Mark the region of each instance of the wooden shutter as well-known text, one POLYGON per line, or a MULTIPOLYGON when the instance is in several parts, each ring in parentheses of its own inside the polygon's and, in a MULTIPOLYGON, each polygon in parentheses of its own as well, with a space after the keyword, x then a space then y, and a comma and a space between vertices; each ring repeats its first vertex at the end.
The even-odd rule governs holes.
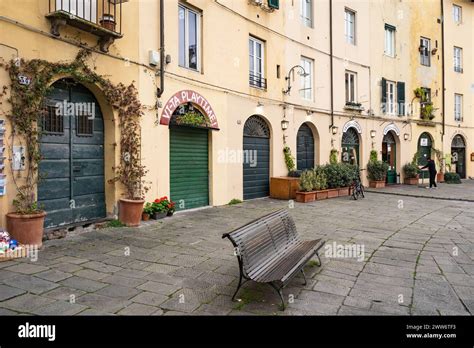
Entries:
POLYGON ((279 0, 268 0, 268 6, 271 8, 275 9, 279 9, 279 0))
POLYGON ((381 107, 382 113, 386 113, 387 91, 387 86, 386 79, 384 78, 382 78, 381 84, 382 89, 381 96, 381 107))
POLYGON ((405 83, 403 82, 397 82, 397 95, 398 111, 398 115, 400 116, 404 116, 405 114, 405 83))

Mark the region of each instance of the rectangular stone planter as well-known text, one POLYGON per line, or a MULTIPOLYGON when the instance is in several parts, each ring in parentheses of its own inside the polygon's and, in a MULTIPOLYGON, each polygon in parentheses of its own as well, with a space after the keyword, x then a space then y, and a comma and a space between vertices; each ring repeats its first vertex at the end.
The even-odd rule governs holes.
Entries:
POLYGON ((296 198, 296 192, 299 188, 299 178, 295 177, 286 177, 272 177, 270 180, 270 196, 271 198, 287 200, 296 198))
POLYGON ((349 194, 349 187, 345 187, 337 189, 339 190, 338 195, 340 197, 344 196, 348 196, 349 194))
POLYGON ((369 187, 374 188, 381 188, 385 187, 385 180, 382 180, 378 181, 370 181, 369 183, 369 187))
POLYGON ((296 201, 302 203, 306 203, 311 202, 315 200, 315 193, 314 191, 308 192, 296 191, 296 201))
POLYGON ((155 212, 152 216, 153 219, 156 220, 162 219, 166 217, 167 213, 168 212, 155 212))
POLYGON ((315 199, 318 200, 323 200, 328 198, 328 190, 320 190, 315 192, 315 199))
POLYGON ((409 185, 418 185, 419 181, 419 179, 417 178, 405 178, 404 180, 404 184, 409 185))
POLYGON ((339 196, 339 189, 335 188, 337 189, 328 189, 328 198, 334 198, 339 196))

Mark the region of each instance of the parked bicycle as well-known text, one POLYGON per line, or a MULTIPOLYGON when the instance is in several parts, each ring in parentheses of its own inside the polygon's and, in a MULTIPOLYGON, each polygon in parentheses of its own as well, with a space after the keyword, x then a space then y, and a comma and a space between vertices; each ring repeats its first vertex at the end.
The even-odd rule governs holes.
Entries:
POLYGON ((351 187, 353 199, 356 200, 360 197, 365 198, 364 191, 364 187, 361 181, 360 174, 361 172, 365 170, 366 169, 360 169, 358 172, 358 176, 354 181, 351 187))

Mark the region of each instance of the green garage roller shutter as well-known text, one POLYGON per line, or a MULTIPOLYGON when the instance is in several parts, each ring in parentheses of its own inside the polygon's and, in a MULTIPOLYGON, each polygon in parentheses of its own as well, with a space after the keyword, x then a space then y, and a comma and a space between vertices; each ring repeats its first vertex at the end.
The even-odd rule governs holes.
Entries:
POLYGON ((209 205, 208 152, 208 131, 200 129, 180 127, 170 128, 170 198, 175 201, 177 210, 188 209, 209 205))

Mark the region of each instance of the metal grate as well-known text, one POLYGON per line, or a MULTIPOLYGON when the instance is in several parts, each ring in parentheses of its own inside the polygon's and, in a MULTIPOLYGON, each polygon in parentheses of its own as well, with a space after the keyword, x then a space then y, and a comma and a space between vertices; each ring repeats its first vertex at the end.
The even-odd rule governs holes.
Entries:
POLYGON ((456 148, 465 148, 465 143, 463 137, 459 135, 457 135, 453 138, 451 147, 456 148))
POLYGON ((343 133, 342 140, 342 144, 351 145, 358 145, 359 143, 359 138, 355 129, 354 128, 350 128, 345 132, 343 133))
POLYGON ((267 87, 267 79, 262 77, 263 76, 255 75, 250 73, 249 76, 249 82, 250 86, 259 88, 264 89, 268 88, 267 87))
POLYGON ((268 126, 264 119, 258 116, 254 115, 249 118, 245 123, 244 128, 244 136, 261 137, 265 138, 269 138, 270 136, 270 131, 268 126))
POLYGON ((92 136, 93 134, 93 120, 90 114, 86 113, 84 113, 76 116, 76 134, 79 136, 92 136))
POLYGON ((64 119, 63 115, 59 112, 59 108, 54 105, 46 105, 44 114, 42 118, 42 132, 50 134, 64 134, 64 119))

